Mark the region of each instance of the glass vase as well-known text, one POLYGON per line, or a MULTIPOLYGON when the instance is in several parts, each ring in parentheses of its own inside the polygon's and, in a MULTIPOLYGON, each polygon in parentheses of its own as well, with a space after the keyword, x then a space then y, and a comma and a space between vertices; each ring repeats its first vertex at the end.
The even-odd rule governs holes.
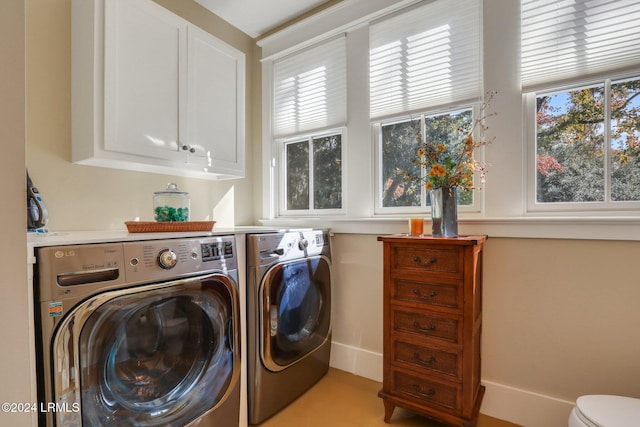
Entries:
POLYGON ((432 234, 433 237, 458 237, 457 204, 457 195, 455 187, 441 187, 429 191, 429 195, 431 204, 432 234))

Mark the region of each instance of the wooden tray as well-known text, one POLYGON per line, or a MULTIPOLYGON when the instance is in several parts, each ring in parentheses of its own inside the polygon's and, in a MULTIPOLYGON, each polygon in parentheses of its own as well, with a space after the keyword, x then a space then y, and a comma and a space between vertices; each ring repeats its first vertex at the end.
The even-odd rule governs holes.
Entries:
POLYGON ((149 222, 139 221, 129 221, 125 223, 130 234, 131 233, 169 232, 186 232, 211 231, 216 221, 197 221, 175 222, 157 222, 153 221, 149 222))

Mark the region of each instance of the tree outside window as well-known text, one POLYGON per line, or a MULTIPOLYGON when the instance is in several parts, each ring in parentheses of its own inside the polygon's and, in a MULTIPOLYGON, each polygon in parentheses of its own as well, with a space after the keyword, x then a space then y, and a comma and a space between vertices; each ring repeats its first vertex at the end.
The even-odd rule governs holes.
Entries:
POLYGON ((311 137, 307 139, 288 142, 284 144, 286 196, 285 206, 287 211, 301 211, 342 209, 342 135, 338 133, 325 136, 311 137))
POLYGON ((536 97, 537 130, 536 141, 536 202, 541 203, 570 203, 640 201, 640 96, 640 79, 614 82, 607 81, 603 84, 550 94, 543 94, 536 97))
MULTIPOLYGON (((429 206, 429 200, 420 182, 414 181, 406 181, 404 171, 411 176, 423 176, 427 171, 422 170, 416 165, 418 144, 415 136, 417 132, 422 132, 424 141, 436 141, 448 145, 457 140, 459 129, 468 129, 472 127, 472 109, 463 110, 430 116, 423 115, 418 118, 381 125, 382 185, 382 207, 412 207, 429 206)), ((471 205, 473 201, 473 191, 458 191, 458 205, 471 205)))

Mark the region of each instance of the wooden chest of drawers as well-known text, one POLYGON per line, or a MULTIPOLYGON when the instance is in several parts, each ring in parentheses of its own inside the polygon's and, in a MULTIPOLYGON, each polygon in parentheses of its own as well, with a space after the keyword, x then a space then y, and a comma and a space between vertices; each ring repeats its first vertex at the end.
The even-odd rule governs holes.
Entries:
POLYGON ((481 370, 480 345, 482 318, 482 248, 487 236, 471 236, 455 238, 434 238, 427 236, 396 235, 378 237, 384 244, 384 365, 383 387, 379 394, 385 405, 385 422, 389 423, 394 410, 398 406, 451 425, 470 427, 476 425, 484 390, 480 383, 481 370))

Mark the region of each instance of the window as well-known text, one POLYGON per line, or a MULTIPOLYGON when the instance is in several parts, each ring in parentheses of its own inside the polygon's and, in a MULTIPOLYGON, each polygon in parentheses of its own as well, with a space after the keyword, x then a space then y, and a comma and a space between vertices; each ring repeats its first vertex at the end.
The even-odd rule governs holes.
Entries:
POLYGON ((342 36, 273 62, 273 109, 274 113, 273 136, 282 153, 278 161, 280 176, 280 214, 335 213, 342 209, 342 155, 343 131, 334 129, 344 126, 346 122, 346 37, 342 36))
POLYGON ((287 196, 284 201, 285 205, 283 211, 293 212, 326 210, 338 210, 342 208, 342 136, 339 132, 329 135, 287 142, 283 144, 284 150, 284 178, 285 188, 283 193, 287 196))
POLYGON ((536 203, 580 203, 587 202, 602 203, 632 201, 640 201, 640 99, 640 79, 619 81, 607 81, 600 84, 552 93, 536 94, 536 203))
POLYGON ((574 0, 551 1, 543 0, 522 0, 522 81, 525 94, 527 122, 532 124, 528 134, 530 159, 529 190, 529 210, 575 210, 637 208, 640 200, 640 103, 640 77, 622 77, 640 73, 638 59, 640 55, 640 29, 637 24, 640 14, 637 1, 617 1, 613 2, 574 0))
MULTIPOLYGON (((406 181, 404 172, 416 177, 425 177, 427 171, 416 165, 418 143, 415 138, 417 131, 421 133, 424 141, 438 141, 448 146, 460 143, 458 129, 471 129, 473 121, 472 108, 465 109, 429 116, 423 115, 418 118, 394 122, 381 123, 379 133, 381 151, 380 156, 381 193, 379 197, 381 209, 402 207, 407 208, 419 208, 423 211, 425 206, 429 206, 429 201, 424 186, 420 181, 406 181)), ((473 202, 473 192, 465 191, 458 191, 458 204, 464 206, 471 206, 473 202)))
MULTIPOLYGON (((406 182, 402 170, 414 176, 424 174, 414 162, 418 145, 415 138, 416 132, 421 132, 425 140, 436 140, 445 144, 454 143, 458 127, 465 127, 472 122, 472 105, 480 101, 482 96, 480 9, 479 0, 440 0, 425 4, 372 24, 370 28, 370 113, 378 146, 377 161, 377 176, 376 213, 424 211, 428 203, 424 186, 417 182, 406 182), (425 114, 425 110, 438 112, 425 114)), ((458 203, 474 207, 473 192, 459 193, 458 203)))

